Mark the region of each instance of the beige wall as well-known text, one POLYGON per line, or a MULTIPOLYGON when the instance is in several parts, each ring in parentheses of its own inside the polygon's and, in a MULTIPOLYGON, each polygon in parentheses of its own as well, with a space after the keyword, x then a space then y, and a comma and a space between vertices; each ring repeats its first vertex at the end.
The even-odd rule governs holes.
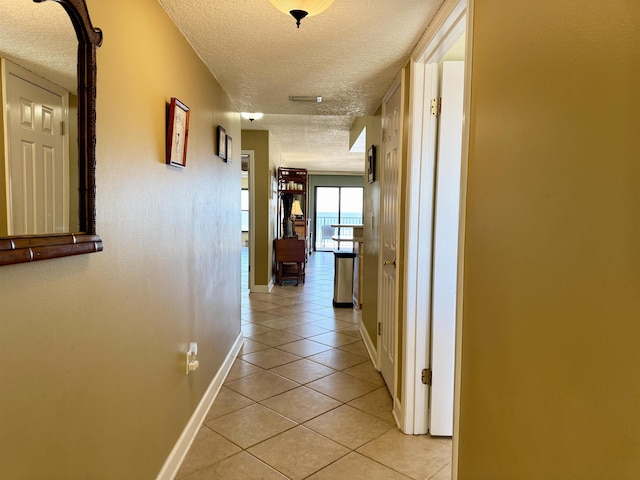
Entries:
POLYGON ((379 229, 380 207, 380 185, 379 176, 381 149, 381 107, 373 116, 357 118, 351 129, 350 135, 351 143, 356 140, 364 128, 366 128, 366 148, 372 145, 376 145, 376 179, 373 183, 369 184, 366 171, 364 181, 364 198, 363 221, 364 227, 363 262, 362 309, 362 322, 374 346, 377 344, 377 316, 379 229))
POLYGON ((272 184, 277 167, 277 160, 279 156, 278 148, 269 131, 261 130, 242 130, 242 150, 254 150, 254 184, 255 210, 254 214, 255 222, 255 241, 254 252, 255 258, 254 273, 255 283, 258 288, 265 288, 271 284, 273 279, 273 240, 276 234, 275 230, 277 219, 276 211, 277 205, 277 195, 272 192, 272 184))
POLYGON ((94 24, 104 30, 104 43, 98 52, 97 157, 97 226, 106 247, 99 253, 0 268, 0 479, 150 479, 154 478, 240 331, 240 200, 240 150, 230 165, 214 155, 215 127, 221 123, 234 138, 240 139, 240 121, 228 98, 168 18, 156 0, 88 0, 94 24), (165 165, 165 108, 173 95, 191 107, 187 166, 183 170, 165 165), (184 353, 190 340, 199 342, 200 369, 188 377, 184 373, 184 353))
POLYGON ((476 0, 473 21, 472 82, 464 276, 459 469, 459 479, 637 479, 640 471, 640 378, 638 374, 640 327, 640 143, 638 139, 640 64, 640 3, 633 1, 599 2, 540 0, 518 1, 476 0))

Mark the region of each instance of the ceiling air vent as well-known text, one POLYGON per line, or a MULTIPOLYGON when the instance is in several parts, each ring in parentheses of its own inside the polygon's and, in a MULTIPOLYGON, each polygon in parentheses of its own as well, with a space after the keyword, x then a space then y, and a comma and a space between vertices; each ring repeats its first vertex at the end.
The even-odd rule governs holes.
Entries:
POLYGON ((295 102, 312 102, 321 103, 323 97, 321 96, 288 96, 289 100, 295 102))

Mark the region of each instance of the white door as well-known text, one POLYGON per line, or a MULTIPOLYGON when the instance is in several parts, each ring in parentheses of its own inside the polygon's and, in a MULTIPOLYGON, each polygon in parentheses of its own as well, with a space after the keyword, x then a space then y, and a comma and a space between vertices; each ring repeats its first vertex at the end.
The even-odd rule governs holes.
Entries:
POLYGON ((433 259, 431 357, 432 380, 430 409, 430 433, 434 435, 451 436, 453 431, 453 411, 457 275, 461 174, 461 155, 463 116, 464 62, 443 62, 442 91, 442 107, 439 126, 434 221, 434 254, 433 259))
POLYGON ((383 102, 382 122, 383 138, 381 165, 380 252, 380 272, 378 310, 379 331, 378 344, 380 359, 380 369, 389 390, 394 398, 396 393, 395 387, 398 350, 397 328, 398 324, 398 290, 396 278, 396 264, 398 241, 399 200, 398 202, 400 174, 402 122, 401 107, 401 75, 394 83, 389 94, 383 102))
POLYGON ((7 61, 3 61, 4 82, 6 89, 6 103, 5 107, 7 151, 6 166, 8 231, 10 235, 61 233, 69 231, 69 171, 68 142, 62 122, 68 117, 68 92, 7 61))

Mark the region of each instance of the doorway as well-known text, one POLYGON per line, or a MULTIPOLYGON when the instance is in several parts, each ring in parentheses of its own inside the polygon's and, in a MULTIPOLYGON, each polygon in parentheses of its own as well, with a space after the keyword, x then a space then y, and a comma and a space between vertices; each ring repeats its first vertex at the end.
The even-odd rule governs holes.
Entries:
POLYGON ((407 216, 407 262, 405 274, 406 300, 403 322, 404 334, 401 427, 405 433, 452 436, 455 406, 454 394, 456 351, 456 321, 460 313, 459 302, 461 281, 459 251, 463 238, 463 199, 466 150, 463 143, 468 137, 463 120, 468 101, 469 67, 453 68, 458 70, 458 114, 452 126, 441 127, 441 110, 450 109, 451 101, 437 101, 445 92, 441 85, 452 83, 443 74, 445 60, 464 60, 470 36, 467 25, 467 0, 458 0, 445 3, 429 31, 412 53, 412 68, 410 108, 410 121, 413 127, 409 133, 408 150, 407 203, 413 206, 407 216), (454 162, 444 160, 444 151, 455 144, 454 162), (445 138, 453 128, 456 132, 453 137, 445 138))
POLYGON ((255 209, 255 174, 254 163, 255 155, 253 150, 241 150, 241 165, 242 176, 241 180, 242 188, 241 208, 242 238, 243 245, 246 238, 246 256, 243 250, 243 262, 247 263, 246 267, 248 271, 247 288, 251 291, 255 289, 255 272, 251 265, 255 265, 255 219, 254 215, 255 209), (244 231, 246 225, 247 232, 244 231))

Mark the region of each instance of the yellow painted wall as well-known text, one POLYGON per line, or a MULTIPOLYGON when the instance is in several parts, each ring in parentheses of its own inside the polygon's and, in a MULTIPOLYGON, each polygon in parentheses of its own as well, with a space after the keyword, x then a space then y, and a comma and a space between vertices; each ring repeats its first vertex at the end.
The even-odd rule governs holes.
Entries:
POLYGON ((269 131, 263 130, 242 130, 242 150, 254 150, 254 184, 255 210, 254 214, 255 222, 255 256, 254 275, 256 287, 263 289, 268 287, 273 281, 273 240, 277 234, 275 230, 277 219, 276 211, 277 205, 277 196, 272 190, 273 179, 277 168, 278 148, 269 131))
POLYGON ((80 479, 153 479, 240 332, 240 148, 230 165, 215 157, 215 127, 221 123, 229 134, 240 141, 240 119, 226 95, 155 0, 87 0, 93 23, 104 31, 104 43, 98 52, 97 153, 97 227, 104 241, 104 252, 0 268, 0 478, 61 480, 80 479), (187 166, 183 170, 165 165, 165 106, 173 95, 191 108, 187 166), (183 356, 190 341, 198 341, 200 368, 187 378, 183 356))
POLYGON ((638 137, 640 66, 640 3, 633 1, 524 0, 517 2, 476 0, 473 19, 472 79, 464 276, 459 439, 459 480, 636 479, 640 477, 640 347, 640 144, 638 137))
MULTIPOLYGON (((0 90, 0 115, 0 153, 2 161, 0 163, 0 236, 6 236, 8 233, 7 217, 8 213, 7 211, 6 194, 7 196, 6 187, 5 156, 4 137, 4 108, 3 106, 5 102, 1 88, 0 90)), ((0 66, 0 78, 2 78, 3 73, 1 63, 0 66)))

